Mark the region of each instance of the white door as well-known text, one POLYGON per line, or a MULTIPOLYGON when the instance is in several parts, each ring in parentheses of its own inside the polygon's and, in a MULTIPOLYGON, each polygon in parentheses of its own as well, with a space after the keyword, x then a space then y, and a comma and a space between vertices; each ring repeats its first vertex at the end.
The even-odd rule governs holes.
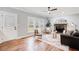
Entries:
POLYGON ((9 39, 13 39, 17 37, 17 15, 9 13, 5 13, 4 16, 4 23, 3 27, 4 29, 3 30, 5 34, 9 39))
POLYGON ((4 21, 4 16, 1 10, 0 13, 0 43, 1 43, 7 40, 7 38, 4 33, 3 29, 5 28, 3 27, 4 21))

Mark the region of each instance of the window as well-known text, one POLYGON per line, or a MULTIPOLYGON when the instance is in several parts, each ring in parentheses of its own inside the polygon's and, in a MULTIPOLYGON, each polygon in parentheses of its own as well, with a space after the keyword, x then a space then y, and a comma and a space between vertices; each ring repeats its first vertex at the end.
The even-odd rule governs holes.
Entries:
POLYGON ((34 27, 34 25, 35 21, 33 17, 28 17, 28 23, 27 21, 28 25, 27 28, 28 26, 27 30, 28 28, 28 32, 34 32, 35 25, 34 27))
POLYGON ((44 19, 35 17, 28 17, 28 23, 27 21, 28 25, 28 32, 34 32, 34 31, 37 27, 39 31, 43 30, 41 29, 44 28, 44 22, 45 24, 44 19))

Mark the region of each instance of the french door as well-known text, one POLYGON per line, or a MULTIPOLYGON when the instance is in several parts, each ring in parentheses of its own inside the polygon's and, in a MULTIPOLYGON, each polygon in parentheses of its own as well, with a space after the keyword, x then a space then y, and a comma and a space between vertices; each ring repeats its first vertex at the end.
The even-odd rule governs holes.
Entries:
POLYGON ((12 39, 17 37, 17 15, 12 13, 1 11, 0 14, 0 31, 4 33, 4 34, 8 39, 12 39))

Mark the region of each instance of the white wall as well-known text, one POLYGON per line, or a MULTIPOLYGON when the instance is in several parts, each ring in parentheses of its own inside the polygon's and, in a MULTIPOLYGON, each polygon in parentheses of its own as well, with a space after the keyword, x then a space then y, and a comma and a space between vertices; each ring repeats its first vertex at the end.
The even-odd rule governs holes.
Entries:
POLYGON ((1 11, 5 11, 17 14, 17 20, 18 24, 17 22, 18 30, 18 36, 25 36, 27 33, 27 24, 28 16, 31 16, 41 18, 46 19, 43 17, 38 15, 26 13, 26 12, 18 10, 12 8, 6 7, 1 7, 0 9, 1 11))
POLYGON ((69 17, 72 22, 78 26, 79 26, 79 14, 73 14, 75 15, 70 15, 69 17))
POLYGON ((18 16, 18 21, 17 19, 18 25, 18 36, 22 36, 26 35, 27 31, 26 24, 27 26, 27 16, 19 15, 18 16))

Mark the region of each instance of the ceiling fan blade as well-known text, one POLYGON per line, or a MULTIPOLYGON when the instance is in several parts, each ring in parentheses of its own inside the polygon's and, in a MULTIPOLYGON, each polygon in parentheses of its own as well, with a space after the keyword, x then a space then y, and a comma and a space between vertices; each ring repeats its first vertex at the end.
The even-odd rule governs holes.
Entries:
POLYGON ((52 9, 49 11, 54 11, 58 9, 56 8, 52 9))
POLYGON ((57 8, 54 8, 48 7, 48 10, 44 11, 40 11, 43 12, 51 13, 49 12, 53 11, 57 10, 57 8))

